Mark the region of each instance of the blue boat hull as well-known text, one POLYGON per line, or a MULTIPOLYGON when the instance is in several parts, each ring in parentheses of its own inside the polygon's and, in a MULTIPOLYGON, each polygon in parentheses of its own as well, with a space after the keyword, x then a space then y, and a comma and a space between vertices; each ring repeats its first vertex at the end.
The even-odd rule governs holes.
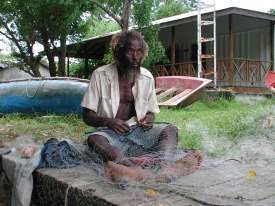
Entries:
POLYGON ((83 96, 88 86, 88 82, 80 81, 69 79, 31 79, 31 80, 8 82, 4 83, 0 83, 0 113, 23 113, 32 114, 30 113, 48 114, 52 113, 57 114, 68 114, 73 113, 78 115, 82 113, 82 109, 80 105, 83 96))

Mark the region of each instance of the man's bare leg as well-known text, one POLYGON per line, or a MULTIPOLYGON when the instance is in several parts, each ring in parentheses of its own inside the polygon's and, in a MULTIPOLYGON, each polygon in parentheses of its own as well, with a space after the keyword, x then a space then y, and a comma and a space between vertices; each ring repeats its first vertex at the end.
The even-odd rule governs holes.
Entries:
POLYGON ((153 147, 154 152, 145 154, 140 156, 134 157, 129 158, 129 160, 135 164, 140 166, 147 167, 154 166, 161 163, 161 162, 166 161, 170 159, 174 156, 176 149, 178 141, 178 130, 175 126, 171 125, 166 126, 161 132, 159 137, 159 141, 155 149, 153 147))
POLYGON ((99 135, 92 135, 88 137, 88 146, 95 149, 96 152, 102 157, 105 162, 110 161, 118 162, 118 163, 129 166, 133 164, 128 160, 128 159, 124 157, 123 153, 118 149, 110 144, 106 137, 99 135))
POLYGON ((169 125, 163 129, 160 134, 159 141, 159 152, 162 158, 164 159, 168 159, 175 154, 176 148, 177 150, 178 138, 178 128, 172 125, 169 125))

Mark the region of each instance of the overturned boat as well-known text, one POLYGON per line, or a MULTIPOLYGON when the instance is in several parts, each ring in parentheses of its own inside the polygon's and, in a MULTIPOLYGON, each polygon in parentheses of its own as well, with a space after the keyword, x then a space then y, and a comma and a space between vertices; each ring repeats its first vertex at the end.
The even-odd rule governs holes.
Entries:
POLYGON ((165 76, 161 77, 157 77, 156 80, 156 90, 158 102, 159 106, 172 107, 183 106, 187 106, 191 104, 199 99, 201 95, 203 90, 212 80, 201 78, 185 76, 165 76))
POLYGON ((0 83, 0 113, 24 113, 29 114, 33 113, 46 114, 50 113, 59 114, 67 114, 72 113, 77 114, 81 114, 82 110, 80 103, 88 85, 89 80, 85 80, 76 78, 57 78, 36 78, 20 80, 6 81, 0 83))

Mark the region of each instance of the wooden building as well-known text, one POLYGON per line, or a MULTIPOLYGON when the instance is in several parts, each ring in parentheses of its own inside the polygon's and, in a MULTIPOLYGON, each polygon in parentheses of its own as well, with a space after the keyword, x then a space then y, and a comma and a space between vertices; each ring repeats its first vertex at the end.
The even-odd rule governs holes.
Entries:
MULTIPOLYGON (((222 9, 216 11, 217 69, 217 87, 230 87, 239 88, 241 92, 248 89, 256 91, 258 89, 265 88, 264 79, 267 71, 275 69, 274 63, 275 55, 275 16, 267 13, 233 7, 222 9)), ((156 65, 152 70, 155 75, 180 75, 197 76, 197 12, 196 11, 158 20, 152 23, 160 25, 159 38, 163 44, 171 63, 168 65, 156 65)), ((68 45, 68 56, 89 59, 102 59, 107 46, 113 33, 89 39, 75 44, 68 45)), ((213 58, 203 60, 202 65, 202 69, 204 77, 213 78, 213 58)), ((202 44, 202 53, 213 53, 213 46, 207 42, 202 44)), ((204 29, 203 33, 211 37, 211 26, 204 29)), ((202 13, 202 19, 207 19, 211 18, 212 13, 202 13)))

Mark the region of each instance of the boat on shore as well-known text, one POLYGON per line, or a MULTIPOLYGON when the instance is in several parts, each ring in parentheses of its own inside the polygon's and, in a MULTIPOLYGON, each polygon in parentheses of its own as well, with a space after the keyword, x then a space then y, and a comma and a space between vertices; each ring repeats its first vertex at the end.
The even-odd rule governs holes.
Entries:
POLYGON ((266 76, 266 85, 274 95, 275 93, 275 71, 269 71, 266 76))
POLYGON ((202 93, 204 88, 210 83, 212 82, 212 80, 201 78, 185 76, 162 76, 156 78, 156 90, 158 102, 159 106, 172 107, 188 106, 199 99, 202 93))
POLYGON ((83 96, 88 86, 89 81, 87 80, 75 78, 68 78, 56 77, 54 78, 35 78, 19 80, 15 80, 0 82, 0 113, 21 113, 30 114, 34 113, 43 114, 69 114, 71 113, 80 115, 82 111, 80 104, 83 96))

